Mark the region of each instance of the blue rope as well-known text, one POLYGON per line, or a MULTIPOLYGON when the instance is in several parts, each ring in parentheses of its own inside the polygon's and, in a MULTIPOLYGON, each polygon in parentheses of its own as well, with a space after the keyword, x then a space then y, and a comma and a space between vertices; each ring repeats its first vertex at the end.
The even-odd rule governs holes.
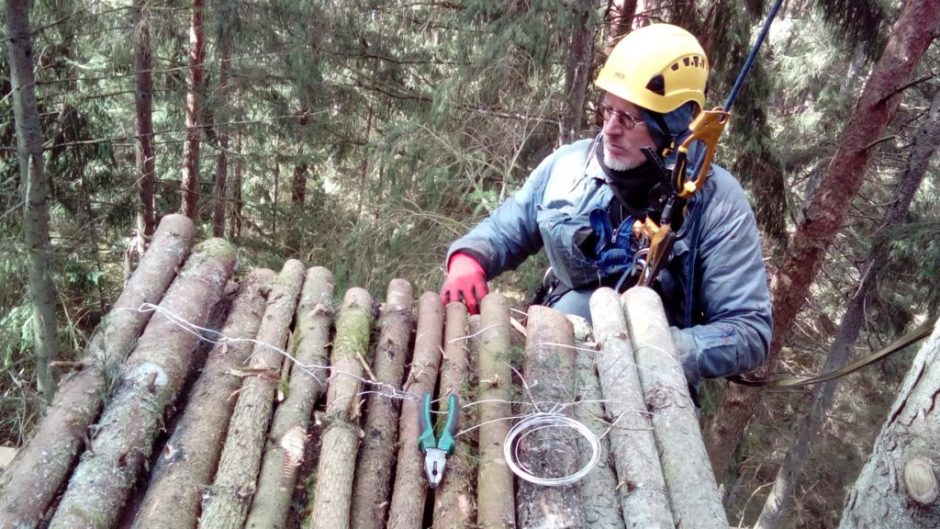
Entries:
POLYGON ((782 0, 776 0, 769 13, 764 23, 760 33, 748 56, 744 65, 738 76, 730 94, 723 105, 724 111, 729 111, 743 85, 745 79, 769 31, 770 26, 778 11, 782 4, 782 0))

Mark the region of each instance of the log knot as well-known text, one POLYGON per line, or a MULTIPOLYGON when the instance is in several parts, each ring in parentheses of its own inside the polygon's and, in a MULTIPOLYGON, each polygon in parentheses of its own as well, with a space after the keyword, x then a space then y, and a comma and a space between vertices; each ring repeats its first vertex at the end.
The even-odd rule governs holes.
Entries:
POLYGON ((904 481, 908 494, 913 500, 922 505, 929 505, 935 502, 938 497, 938 484, 936 474, 933 468, 933 464, 927 458, 914 458, 906 463, 904 470, 904 481))

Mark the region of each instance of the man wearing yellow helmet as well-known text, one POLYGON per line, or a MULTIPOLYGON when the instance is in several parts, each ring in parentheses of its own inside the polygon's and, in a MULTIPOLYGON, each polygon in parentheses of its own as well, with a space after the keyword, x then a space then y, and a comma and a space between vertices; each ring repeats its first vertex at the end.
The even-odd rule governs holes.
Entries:
MULTIPOLYGON (((631 32, 616 45, 594 84, 604 94, 599 106, 604 125, 598 137, 563 146, 542 161, 520 190, 474 229, 451 245, 447 260, 448 273, 441 294, 444 302, 463 301, 473 313, 488 291, 486 280, 519 265, 526 258, 544 247, 551 265, 551 274, 538 301, 565 313, 590 318, 589 297, 599 286, 622 286, 622 279, 630 274, 639 246, 632 234, 633 221, 649 217, 658 223, 669 187, 664 167, 672 161, 668 155, 689 134, 688 125, 704 105, 709 63, 698 40, 684 29, 669 24, 656 24, 631 32)), ((701 378, 726 376, 754 369, 765 359, 771 336, 770 302, 756 223, 740 185, 726 170, 712 164, 705 187, 690 198, 671 224, 678 233, 671 257, 654 286, 662 298, 688 381, 694 386, 701 378)))

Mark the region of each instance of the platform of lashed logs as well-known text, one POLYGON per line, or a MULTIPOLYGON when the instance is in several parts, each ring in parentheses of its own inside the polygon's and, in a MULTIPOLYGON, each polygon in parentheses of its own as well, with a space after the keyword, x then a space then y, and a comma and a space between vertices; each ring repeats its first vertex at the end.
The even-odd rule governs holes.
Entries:
MULTIPOLYGON (((508 301, 497 293, 484 298, 480 317, 468 317, 463 304, 442 305, 435 292, 415 297, 407 280, 393 279, 381 303, 359 288, 336 292, 330 271, 291 260, 279 271, 251 270, 234 285, 235 251, 225 240, 211 239, 190 248, 193 230, 186 217, 166 216, 127 288, 88 344, 88 366, 67 378, 33 436, 0 479, 0 529, 45 526, 56 528, 341 528, 504 527, 575 528, 728 528, 659 297, 650 289, 634 288, 621 297, 604 288, 591 299, 594 331, 544 307, 531 307, 524 318, 525 336, 512 323, 508 301), (549 410, 577 420, 601 438, 599 463, 575 483, 549 487, 515 478, 504 458, 503 441, 515 420, 549 410), (448 459, 444 481, 436 490, 427 488, 417 444, 419 399, 428 390, 443 404, 455 392, 462 406, 458 448, 448 459)), ((591 454, 568 428, 534 431, 515 452, 533 475, 560 476, 581 469, 591 454)))

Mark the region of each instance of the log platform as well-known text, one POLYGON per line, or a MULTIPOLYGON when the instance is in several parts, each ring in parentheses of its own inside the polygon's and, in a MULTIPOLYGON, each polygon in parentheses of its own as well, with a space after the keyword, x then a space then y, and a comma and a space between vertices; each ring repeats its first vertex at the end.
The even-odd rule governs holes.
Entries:
POLYGON ((80 396, 57 401, 0 479, 0 529, 51 527, 115 528, 124 527, 381 528, 729 528, 659 297, 651 289, 635 288, 621 295, 601 288, 591 300, 594 328, 543 307, 531 307, 526 317, 511 322, 508 301, 496 292, 483 299, 480 316, 468 316, 463 305, 442 306, 438 294, 425 293, 416 300, 407 279, 393 279, 382 303, 360 288, 336 293, 330 271, 290 260, 279 274, 253 269, 233 280, 233 250, 225 241, 209 240, 192 249, 188 219, 169 216, 127 288, 92 342, 84 368, 69 376, 62 388, 80 396), (435 414, 443 419, 450 395, 457 395, 460 408, 456 450, 448 458, 443 482, 434 490, 427 486, 418 449, 420 398, 431 393, 435 414), (149 278, 160 265, 171 268, 174 277, 158 282, 149 278), (208 318, 215 304, 228 307, 227 316, 215 323, 208 318), (68 384, 92 376, 96 383, 68 384), (152 290, 140 295, 141 284, 152 290))

